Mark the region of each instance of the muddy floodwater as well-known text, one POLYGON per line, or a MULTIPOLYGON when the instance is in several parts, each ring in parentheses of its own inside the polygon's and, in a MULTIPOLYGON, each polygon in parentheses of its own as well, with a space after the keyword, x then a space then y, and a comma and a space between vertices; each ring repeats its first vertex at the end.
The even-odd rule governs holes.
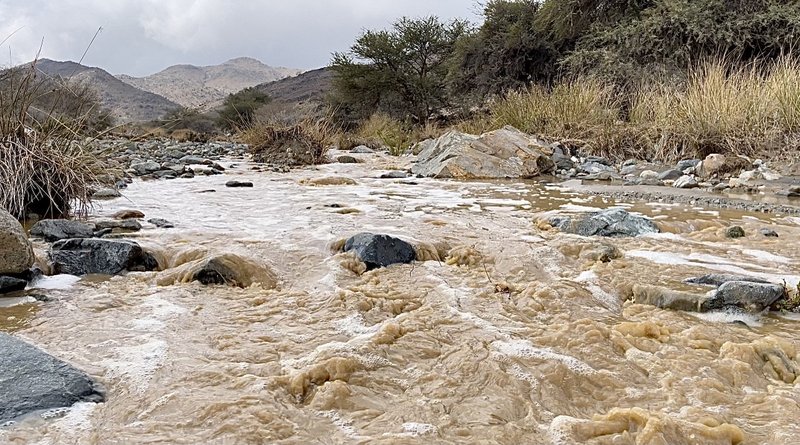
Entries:
POLYGON ((0 430, 0 444, 426 444, 795 444, 800 440, 800 319, 789 315, 689 314, 625 302, 636 283, 705 292, 682 284, 685 278, 716 272, 746 274, 793 286, 800 280, 800 218, 771 214, 752 214, 672 204, 616 202, 534 182, 461 182, 424 179, 376 179, 387 168, 408 166, 406 159, 374 156, 364 164, 332 164, 285 174, 254 172, 244 163, 222 175, 190 180, 135 182, 118 198, 95 209, 98 218, 122 209, 134 209, 175 223, 174 230, 147 226, 133 238, 154 253, 165 268, 223 252, 266 263, 278 278, 277 290, 257 285, 244 289, 199 284, 157 285, 169 271, 131 274, 107 280, 51 278, 43 292, 55 301, 0 306, 0 330, 10 330, 90 374, 107 388, 107 403, 78 405, 66 411, 26 419, 0 430), (539 222, 544 211, 577 212, 617 206, 654 218, 664 233, 632 239, 583 238, 555 232, 539 222), (363 231, 395 235, 413 242, 424 261, 356 274, 352 257, 330 251, 337 241, 363 231), (732 224, 741 225, 749 236, 738 240, 725 239, 724 230, 732 224), (254 188, 230 189, 223 185, 230 179, 253 181, 254 188), (624 255, 607 263, 598 260, 611 245, 624 255), (758 234, 763 227, 777 231, 779 239, 758 234))

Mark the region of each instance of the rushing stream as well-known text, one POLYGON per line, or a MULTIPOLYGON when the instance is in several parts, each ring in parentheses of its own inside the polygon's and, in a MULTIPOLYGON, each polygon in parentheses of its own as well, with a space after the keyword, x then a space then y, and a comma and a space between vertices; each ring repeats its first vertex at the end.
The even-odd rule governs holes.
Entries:
POLYGON ((406 167, 407 160, 375 157, 371 163, 327 165, 286 174, 254 172, 244 163, 224 175, 190 180, 134 182, 122 197, 96 209, 97 216, 108 216, 121 209, 134 209, 175 222, 175 229, 146 228, 132 238, 155 253, 162 265, 172 267, 209 254, 227 252, 267 263, 278 277, 279 289, 206 287, 198 283, 158 286, 159 279, 170 272, 134 273, 106 280, 53 277, 39 284, 55 301, 43 304, 0 304, 0 325, 89 373, 106 387, 109 400, 102 404, 83 404, 45 417, 35 416, 0 430, 0 442, 14 444, 447 444, 792 444, 800 437, 800 391, 794 383, 799 374, 800 320, 787 315, 751 316, 729 313, 695 315, 625 302, 635 283, 689 290, 683 279, 712 272, 744 273, 795 286, 800 278, 800 219, 657 203, 619 203, 533 182, 453 182, 424 179, 375 179, 385 167, 406 167), (665 233, 632 239, 591 239, 557 233, 538 223, 543 211, 577 212, 618 205, 654 218, 665 233), (366 230, 412 239, 427 261, 357 274, 351 272, 352 257, 330 251, 336 241, 366 230), (723 230, 733 223, 745 228, 748 238, 727 240, 723 230), (611 244, 624 256, 603 264, 596 255, 611 244), (254 189, 231 189, 223 185, 232 178, 254 182, 254 189), (781 238, 765 238, 757 232, 766 227, 776 230, 781 238))

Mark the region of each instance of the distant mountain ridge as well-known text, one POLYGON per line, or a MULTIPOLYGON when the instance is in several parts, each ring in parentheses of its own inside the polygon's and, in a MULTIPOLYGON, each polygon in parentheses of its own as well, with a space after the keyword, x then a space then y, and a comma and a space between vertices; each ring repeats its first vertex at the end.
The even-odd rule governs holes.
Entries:
POLYGON ((298 75, 302 70, 280 67, 271 67, 254 58, 242 57, 229 60, 219 65, 206 66, 182 65, 174 65, 152 75, 141 77, 122 75, 116 76, 121 80, 135 87, 164 97, 185 107, 207 110, 219 106, 227 96, 249 87, 298 75))
POLYGON ((255 88, 269 96, 273 102, 286 105, 310 103, 323 103, 332 87, 334 75, 333 71, 329 68, 321 68, 314 70, 308 71, 293 77, 283 79, 258 85, 255 88))
POLYGON ((156 94, 142 90, 120 80, 101 68, 85 66, 71 61, 56 61, 48 59, 40 59, 35 62, 36 70, 44 75, 55 78, 59 77, 69 81, 87 84, 98 94, 101 104, 106 108, 110 110, 117 123, 140 122, 158 119, 167 113, 180 107, 178 104, 156 94))

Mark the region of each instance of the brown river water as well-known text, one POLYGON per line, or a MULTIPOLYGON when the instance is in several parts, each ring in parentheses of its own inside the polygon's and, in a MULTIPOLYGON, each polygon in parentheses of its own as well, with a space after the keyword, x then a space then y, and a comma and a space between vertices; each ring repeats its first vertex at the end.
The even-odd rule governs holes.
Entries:
POLYGON ((792 285, 800 280, 800 219, 778 215, 750 214, 654 203, 619 203, 538 183, 375 179, 383 167, 407 167, 408 159, 375 157, 365 165, 333 164, 286 174, 252 172, 245 163, 223 176, 173 181, 134 182, 121 198, 95 209, 100 218, 129 207, 176 223, 175 230, 147 227, 134 238, 157 254, 163 266, 173 266, 214 253, 231 253, 268 264, 278 279, 278 289, 207 287, 198 284, 158 285, 169 272, 135 273, 107 280, 54 277, 40 283, 56 301, 40 305, 1 303, 0 325, 89 373, 106 387, 109 400, 31 418, 0 430, 0 443, 19 444, 673 444, 791 444, 800 442, 800 390, 794 382, 800 374, 800 318, 784 315, 750 316, 727 313, 694 315, 625 302, 636 283, 686 289, 683 279, 712 272, 745 273, 792 285), (666 233, 633 239, 591 239, 557 233, 537 222, 544 211, 574 212, 619 205, 654 218, 666 233), (423 262, 357 274, 353 258, 330 250, 336 241, 362 231, 392 234, 413 241, 423 262), (624 257, 605 263, 596 260, 606 244, 616 246, 624 257), (733 223, 744 226, 748 238, 726 240, 723 229, 733 223), (233 178, 255 182, 253 189, 225 189, 224 183, 233 178), (764 238, 757 230, 768 227, 778 231, 780 239, 764 238), (344 185, 330 177, 347 177, 356 182, 344 185))

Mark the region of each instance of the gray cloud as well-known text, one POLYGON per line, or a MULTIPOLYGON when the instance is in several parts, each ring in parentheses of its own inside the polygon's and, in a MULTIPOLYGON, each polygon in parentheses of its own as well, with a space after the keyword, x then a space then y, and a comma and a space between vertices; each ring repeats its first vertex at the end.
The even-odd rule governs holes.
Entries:
POLYGON ((178 63, 189 63, 198 65, 217 64, 234 57, 247 56, 258 58, 267 64, 308 69, 326 65, 333 51, 347 50, 361 30, 386 27, 398 17, 436 15, 445 18, 459 17, 476 21, 476 0, 295 0, 291 1, 259 0, 0 0, 0 40, 8 38, 1 48, 8 58, 2 65, 15 64, 31 60, 42 45, 42 57, 60 60, 79 60, 98 27, 104 28, 84 59, 84 64, 103 67, 113 73, 145 75, 178 63))

